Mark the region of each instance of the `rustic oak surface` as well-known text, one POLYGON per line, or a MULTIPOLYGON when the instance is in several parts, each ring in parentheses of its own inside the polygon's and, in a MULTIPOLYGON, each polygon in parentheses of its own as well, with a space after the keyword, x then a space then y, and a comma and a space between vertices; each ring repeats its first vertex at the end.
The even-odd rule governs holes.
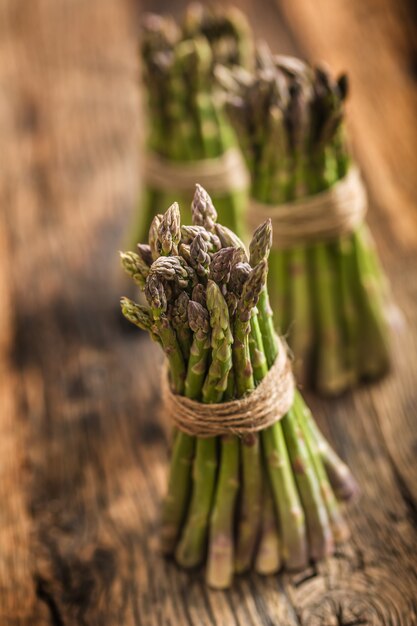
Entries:
POLYGON ((370 219, 404 321, 396 320, 394 373, 384 381, 331 402, 308 397, 318 422, 354 471, 362 487, 363 497, 347 511, 354 538, 326 563, 297 576, 266 579, 253 575, 239 578, 230 593, 207 591, 200 574, 186 575, 157 554, 158 507, 166 479, 168 427, 159 411, 158 352, 142 335, 124 330, 117 314, 118 297, 127 287, 116 260, 138 196, 139 95, 137 85, 136 39, 139 20, 138 6, 130 0, 0 0, 0 408, 0 626, 111 626, 192 624, 198 626, 353 626, 358 625, 415 626, 417 622, 417 475, 416 471, 417 353, 417 209, 415 137, 417 125, 411 107, 416 97, 415 74, 406 63, 415 58, 409 22, 403 31, 406 15, 384 0, 385 12, 368 2, 368 19, 378 21, 368 42, 363 36, 361 1, 337 3, 341 13, 336 15, 333 2, 284 1, 281 5, 295 35, 288 35, 281 9, 268 0, 262 12, 256 3, 244 2, 258 32, 265 32, 276 51, 304 51, 316 58, 326 56, 338 67, 353 67, 353 93, 350 104, 354 145, 372 192, 370 219), (354 37, 349 47, 341 30, 341 19, 365 47, 359 57, 354 37), (339 52, 322 41, 331 32, 339 52), (320 18, 310 12, 317 4, 320 18))

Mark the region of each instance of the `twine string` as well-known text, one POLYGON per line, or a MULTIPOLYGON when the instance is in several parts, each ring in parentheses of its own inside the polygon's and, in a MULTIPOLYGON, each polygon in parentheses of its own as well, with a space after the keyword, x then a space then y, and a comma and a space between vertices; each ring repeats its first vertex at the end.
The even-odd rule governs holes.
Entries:
POLYGON ((208 437, 224 435, 233 435, 242 436, 263 430, 282 418, 291 408, 294 398, 295 385, 289 360, 285 349, 282 344, 277 359, 265 377, 255 389, 242 398, 224 403, 206 404, 173 393, 169 384, 168 377, 165 371, 162 380, 163 394, 166 410, 176 426, 182 431, 190 435, 201 437, 208 437))
POLYGON ((147 184, 163 191, 170 191, 175 190, 183 192, 189 192, 194 189, 196 182, 200 184, 212 194, 219 194, 247 189, 249 182, 248 174, 239 151, 235 148, 230 148, 223 155, 213 158, 181 163, 169 160, 155 153, 149 153, 146 157, 144 167, 144 174, 147 184))
POLYGON ((332 240, 339 236, 353 232, 363 222, 367 208, 367 195, 358 168, 352 166, 346 176, 325 191, 295 201, 274 206, 261 203, 251 198, 248 213, 248 224, 253 230, 264 220, 271 218, 273 229, 273 246, 278 249, 282 249, 322 241, 332 240))

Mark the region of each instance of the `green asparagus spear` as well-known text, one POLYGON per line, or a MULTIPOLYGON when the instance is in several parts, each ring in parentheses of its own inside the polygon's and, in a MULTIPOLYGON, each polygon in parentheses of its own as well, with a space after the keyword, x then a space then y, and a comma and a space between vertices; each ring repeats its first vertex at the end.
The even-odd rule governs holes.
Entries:
MULTIPOLYGON (((176 559, 183 567, 193 567, 199 564, 204 559, 211 510, 215 486, 217 463, 217 443, 215 437, 197 439, 196 456, 193 469, 193 488, 192 499, 180 542, 176 551, 176 559)), ((208 281, 207 292, 207 306, 210 317, 212 354, 211 361, 202 389, 202 401, 206 403, 220 402, 227 387, 227 377, 232 366, 231 351, 232 336, 230 330, 227 306, 218 286, 212 281, 208 281)))

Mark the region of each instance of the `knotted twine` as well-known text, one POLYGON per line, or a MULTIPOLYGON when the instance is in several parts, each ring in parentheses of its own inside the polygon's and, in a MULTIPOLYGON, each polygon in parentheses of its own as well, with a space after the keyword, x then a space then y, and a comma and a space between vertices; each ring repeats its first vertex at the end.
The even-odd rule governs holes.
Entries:
POLYGON ((174 190, 181 192, 190 192, 197 182, 210 191, 211 194, 220 194, 247 189, 249 183, 248 174, 239 151, 235 148, 230 148, 222 156, 190 162, 177 162, 166 159, 155 153, 150 153, 146 156, 144 174, 146 182, 157 189, 170 192, 174 190))
POLYGON ((251 392, 242 398, 222 403, 205 404, 173 393, 169 384, 168 377, 164 371, 162 382, 164 402, 167 411, 176 426, 182 431, 190 435, 201 437, 208 437, 224 435, 233 435, 242 436, 263 430, 282 418, 290 409, 293 405, 295 385, 290 364, 285 348, 281 344, 278 356, 273 365, 259 385, 251 392))
POLYGON ((252 198, 247 216, 249 225, 253 230, 264 220, 271 218, 273 229, 273 246, 278 249, 290 248, 299 245, 304 245, 316 242, 332 240, 339 236, 353 232, 362 222, 365 216, 367 208, 367 195, 359 171, 356 167, 351 167, 346 176, 324 191, 308 197, 275 206, 260 203, 252 198))

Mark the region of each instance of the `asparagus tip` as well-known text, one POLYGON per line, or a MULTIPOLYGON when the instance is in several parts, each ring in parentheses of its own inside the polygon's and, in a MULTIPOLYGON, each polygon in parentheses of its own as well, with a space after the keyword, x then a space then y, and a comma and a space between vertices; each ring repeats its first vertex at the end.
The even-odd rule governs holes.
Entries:
POLYGON ((192 213, 192 221, 194 225, 202 226, 208 230, 213 232, 217 218, 217 212, 213 204, 211 197, 201 185, 197 183, 195 192, 191 207, 192 213))
POLYGON ((267 218, 254 232, 249 246, 250 256, 250 264, 254 267, 261 261, 268 258, 272 244, 272 222, 270 218, 267 218))

